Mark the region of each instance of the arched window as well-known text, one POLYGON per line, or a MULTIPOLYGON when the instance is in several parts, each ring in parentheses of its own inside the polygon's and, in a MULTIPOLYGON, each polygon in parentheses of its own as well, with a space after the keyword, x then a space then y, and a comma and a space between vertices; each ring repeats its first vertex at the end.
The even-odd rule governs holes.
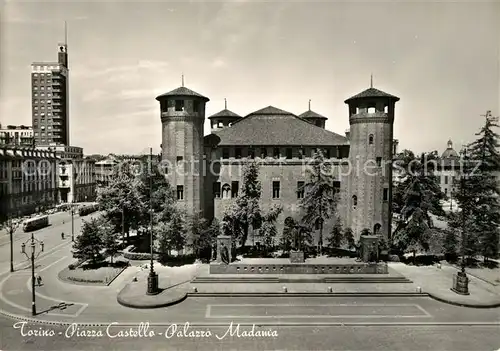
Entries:
POLYGON ((379 233, 381 226, 379 223, 377 223, 374 225, 373 234, 375 235, 379 234, 379 233))
POLYGON ((354 195, 352 197, 352 202, 354 209, 357 205, 357 197, 358 196, 354 195))
POLYGON ((369 145, 372 145, 374 140, 374 138, 373 134, 370 134, 369 137, 369 145))
POLYGON ((222 190, 222 197, 223 199, 227 199, 231 198, 231 189, 230 185, 226 183, 226 184, 223 185, 222 190))

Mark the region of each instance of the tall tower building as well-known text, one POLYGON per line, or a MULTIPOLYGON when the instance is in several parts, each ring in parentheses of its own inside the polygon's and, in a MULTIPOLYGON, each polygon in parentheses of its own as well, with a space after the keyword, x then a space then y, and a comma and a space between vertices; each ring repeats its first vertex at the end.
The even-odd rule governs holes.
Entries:
POLYGON ((69 108, 69 86, 67 42, 58 44, 58 62, 34 62, 31 66, 32 98, 32 121, 35 144, 38 146, 53 145, 70 145, 69 108))
POLYGON ((167 165, 166 174, 168 180, 176 193, 177 199, 191 215, 203 213, 204 160, 203 129, 205 117, 205 107, 209 99, 183 86, 155 98, 160 104, 162 128, 162 161, 167 165))
POLYGON ((375 234, 383 234, 387 240, 391 235, 392 207, 392 167, 391 163, 393 158, 393 128, 395 104, 399 98, 372 87, 350 98, 345 101, 349 108, 350 136, 350 147, 349 158, 351 169, 348 178, 348 193, 350 197, 347 202, 348 210, 348 221, 357 237, 364 228, 368 229, 375 234))

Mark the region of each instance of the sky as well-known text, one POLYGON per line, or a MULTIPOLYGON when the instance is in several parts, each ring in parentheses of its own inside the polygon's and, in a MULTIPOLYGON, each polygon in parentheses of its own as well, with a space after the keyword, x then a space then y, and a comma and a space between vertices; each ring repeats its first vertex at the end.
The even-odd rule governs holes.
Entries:
MULTIPOLYGON (((443 152, 450 137, 456 149, 474 138, 484 120, 482 116, 488 109, 497 117, 500 113, 500 2, 438 2, 324 1, 320 2, 278 1, 175 2, 161 1, 8 1, 0 2, 0 124, 31 124, 30 65, 33 61, 57 61, 57 43, 64 41, 64 20, 68 22, 71 145, 84 147, 85 154, 138 154, 151 147, 157 152, 161 143, 161 127, 159 107, 156 96, 179 87, 184 73, 185 86, 208 97, 207 117, 223 109, 225 97, 230 110, 242 116, 270 105, 298 115, 306 111, 311 98, 311 109, 329 118, 325 128, 343 135, 349 126, 346 99, 368 88, 373 73, 373 87, 402 98, 396 105, 394 133, 401 149, 407 148, 417 152, 437 150, 443 152)), ((208 118, 205 123, 205 135, 210 132, 208 118)))

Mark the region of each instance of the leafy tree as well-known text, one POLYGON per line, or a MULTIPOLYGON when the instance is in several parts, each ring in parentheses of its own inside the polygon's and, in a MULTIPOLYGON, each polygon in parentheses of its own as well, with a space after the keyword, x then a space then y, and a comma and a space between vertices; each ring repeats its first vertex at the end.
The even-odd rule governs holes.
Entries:
POLYGON ((312 232, 310 226, 304 224, 290 217, 285 220, 282 238, 282 246, 284 251, 290 251, 290 248, 295 244, 295 240, 298 240, 297 245, 299 247, 294 247, 294 249, 303 250, 312 244, 313 240, 312 236, 312 232))
POLYGON ((345 228, 343 236, 344 238, 345 243, 346 241, 347 247, 350 251, 356 247, 354 236, 351 228, 345 228))
POLYGON ((311 167, 307 171, 307 180, 304 186, 304 196, 300 202, 300 206, 304 212, 303 222, 311 228, 318 223, 319 227, 318 251, 321 255, 323 243, 323 230, 324 222, 330 218, 335 211, 336 207, 336 202, 335 189, 333 185, 334 180, 332 164, 325 161, 322 150, 318 150, 313 156, 311 167))
POLYGON ((443 245, 445 257, 447 261, 455 261, 457 256, 457 249, 459 241, 458 240, 457 236, 456 231, 452 229, 448 229, 447 231, 446 229, 443 245))
POLYGON ((281 214, 283 209, 282 206, 273 206, 269 211, 269 212, 265 214, 262 220, 263 223, 259 229, 259 236, 263 238, 263 244, 267 252, 270 249, 274 246, 274 241, 277 235, 276 223, 277 217, 281 214))
POLYGON ((113 225, 105 218, 101 217, 102 218, 98 218, 99 222, 100 235, 102 238, 102 243, 104 250, 106 256, 110 257, 110 263, 113 264, 113 258, 118 254, 120 247, 117 241, 118 239, 118 233, 114 229, 113 225))
POLYGON ((218 237, 221 234, 219 222, 214 218, 210 224, 206 219, 195 216, 191 223, 191 229, 193 236, 192 248, 195 253, 196 257, 201 258, 211 259, 212 249, 216 244, 217 235, 218 237))
POLYGON ((101 221, 96 218, 92 218, 88 221, 84 221, 81 233, 81 235, 77 236, 73 245, 73 257, 82 261, 91 261, 91 263, 96 264, 102 261, 103 257, 101 253, 103 246, 103 240, 101 228, 101 221))
POLYGON ((236 200, 234 208, 227 215, 232 217, 231 221, 234 228, 233 233, 240 241, 241 246, 244 246, 246 242, 250 228, 259 228, 262 222, 262 215, 259 203, 261 196, 261 185, 258 179, 259 175, 259 168, 256 162, 249 162, 243 169, 243 184, 236 200))
POLYGON ((160 262, 166 262, 171 253, 172 250, 180 251, 185 247, 186 241, 186 225, 181 211, 175 210, 171 215, 170 221, 166 222, 160 222, 154 226, 154 233, 156 233, 158 240, 158 249, 160 256, 160 262))
POLYGON ((369 230, 371 229, 365 228, 360 232, 360 236, 368 236, 372 235, 371 231, 369 230))
POLYGON ((328 242, 328 247, 331 248, 341 248, 343 244, 345 241, 343 229, 341 224, 339 220, 337 219, 330 232, 330 236, 327 238, 328 242))

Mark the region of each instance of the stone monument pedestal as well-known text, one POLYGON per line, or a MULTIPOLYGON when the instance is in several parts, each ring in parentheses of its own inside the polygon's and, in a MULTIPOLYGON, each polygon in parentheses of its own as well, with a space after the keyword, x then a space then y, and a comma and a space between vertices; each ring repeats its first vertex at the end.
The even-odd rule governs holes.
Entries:
POLYGON ((217 250, 216 263, 224 263, 222 260, 222 247, 224 246, 228 249, 229 259, 229 263, 233 261, 232 252, 231 238, 232 237, 228 236, 221 235, 217 237, 217 250))
POLYGON ((378 236, 362 236, 360 237, 361 253, 361 260, 364 262, 369 262, 378 261, 378 240, 379 240, 378 236))
POLYGON ((150 272, 147 279, 148 286, 147 287, 147 295, 155 295, 159 293, 158 284, 158 274, 154 272, 150 272))
POLYGON ((304 263, 305 261, 305 256, 303 251, 291 251, 290 254, 290 262, 293 263, 304 263))
POLYGON ((451 290, 458 294, 463 295, 469 295, 468 289, 468 285, 469 279, 466 275, 466 273, 462 271, 458 272, 457 273, 457 274, 453 276, 453 286, 451 290))

